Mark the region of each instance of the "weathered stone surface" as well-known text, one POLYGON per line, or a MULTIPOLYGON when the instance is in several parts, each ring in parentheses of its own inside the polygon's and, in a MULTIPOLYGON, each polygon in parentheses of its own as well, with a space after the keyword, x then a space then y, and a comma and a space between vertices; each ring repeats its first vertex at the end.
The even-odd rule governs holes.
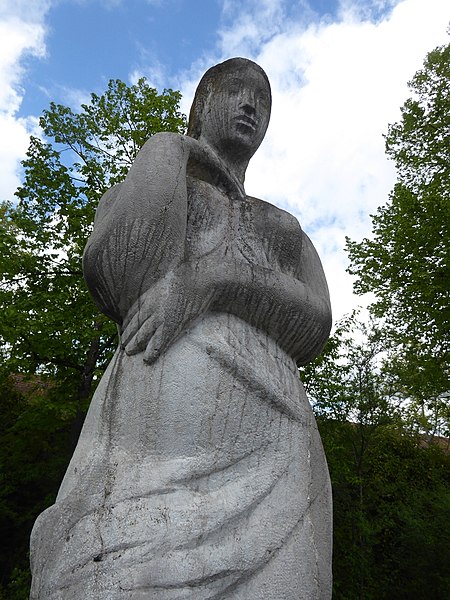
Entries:
POLYGON ((31 542, 33 580, 31 599, 48 600, 228 599, 251 600, 331 599, 331 490, 320 437, 295 365, 308 362, 319 353, 329 333, 331 317, 328 292, 319 257, 294 217, 270 204, 245 195, 243 184, 247 163, 263 139, 270 115, 270 88, 264 72, 250 60, 232 59, 210 70, 201 81, 191 113, 189 135, 159 134, 150 139, 141 151, 125 182, 106 193, 98 208, 94 229, 84 255, 85 278, 99 307, 118 322, 122 341, 93 399, 79 442, 55 503, 37 519, 31 542))

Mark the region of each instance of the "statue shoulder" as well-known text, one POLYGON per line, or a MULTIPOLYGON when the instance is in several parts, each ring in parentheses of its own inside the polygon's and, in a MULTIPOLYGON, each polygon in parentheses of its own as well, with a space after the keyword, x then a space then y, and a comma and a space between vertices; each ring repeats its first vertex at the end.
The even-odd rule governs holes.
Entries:
POLYGON ((139 154, 149 152, 160 152, 164 153, 168 150, 173 149, 191 152, 199 151, 202 146, 198 140, 186 135, 169 132, 159 132, 150 137, 141 148, 139 154))
POLYGON ((130 198, 134 195, 145 197, 149 189, 169 187, 170 173, 177 179, 181 166, 185 167, 192 150, 198 144, 197 140, 179 134, 168 132, 161 132, 150 137, 141 148, 136 157, 124 182, 114 185, 104 193, 98 204, 94 224, 97 228, 112 211, 116 205, 125 206, 123 196, 130 198))
POLYGON ((109 212, 111 208, 115 203, 120 193, 121 188, 123 184, 122 183, 118 183, 107 190, 103 195, 100 200, 96 210, 94 221, 94 226, 98 227, 105 217, 109 212))
POLYGON ((301 235, 302 232, 300 224, 297 218, 290 213, 266 201, 255 197, 247 196, 247 201, 251 203, 255 216, 264 219, 267 227, 275 227, 276 233, 280 233, 280 228, 286 231, 290 231, 293 235, 301 235))

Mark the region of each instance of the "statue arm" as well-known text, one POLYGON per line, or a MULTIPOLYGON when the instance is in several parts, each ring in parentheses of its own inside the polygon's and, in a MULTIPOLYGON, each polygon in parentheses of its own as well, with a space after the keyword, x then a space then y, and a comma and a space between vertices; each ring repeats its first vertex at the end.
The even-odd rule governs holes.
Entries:
POLYGON ((218 283, 215 303, 218 310, 232 313, 258 328, 268 333, 298 365, 305 364, 314 359, 321 351, 329 335, 331 327, 331 309, 328 290, 320 261, 311 243, 308 239, 309 245, 305 242, 302 252, 300 279, 296 278, 289 274, 245 263, 236 263, 234 273, 230 272, 218 283))
POLYGON ((186 168, 189 153, 189 145, 183 136, 165 133, 156 135, 149 139, 139 153, 124 182, 108 191, 100 202, 92 235, 88 240, 83 259, 83 264, 86 282, 96 302, 102 311, 120 323, 130 307, 140 294, 180 261, 183 255, 187 216, 186 168))
POLYGON ((233 314, 267 333, 299 364, 305 364, 319 354, 329 334, 331 323, 331 312, 328 291, 320 262, 310 241, 306 238, 301 267, 302 281, 287 274, 250 263, 232 260, 227 261, 212 254, 204 256, 193 264, 184 263, 165 277, 147 294, 133 315, 124 324, 121 343, 129 354, 144 351, 144 360, 150 363, 166 350, 169 345, 183 333, 195 319, 207 312, 223 312, 233 314))
POLYGON ((124 182, 108 190, 102 198, 97 209, 93 232, 87 243, 83 258, 83 265, 86 282, 96 303, 103 312, 120 324, 139 297, 174 269, 184 258, 187 217, 187 198, 186 173, 191 173, 214 184, 220 183, 230 193, 243 194, 240 185, 224 168, 219 158, 208 148, 193 138, 170 133, 159 133, 149 139, 138 154, 124 182))
MULTIPOLYGON (((304 233, 304 240, 298 278, 280 271, 266 268, 246 262, 224 263, 216 275, 217 281, 213 284, 216 290, 210 309, 234 314, 267 333, 300 365, 309 362, 319 354, 328 338, 331 327, 331 309, 328 289, 320 260, 309 238, 304 233)), ((211 266, 212 279, 214 279, 214 267, 211 266)))

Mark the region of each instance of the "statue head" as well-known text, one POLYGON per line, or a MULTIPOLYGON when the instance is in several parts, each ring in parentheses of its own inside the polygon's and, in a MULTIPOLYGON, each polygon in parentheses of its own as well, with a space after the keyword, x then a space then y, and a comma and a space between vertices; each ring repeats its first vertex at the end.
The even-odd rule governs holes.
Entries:
POLYGON ((250 60, 242 58, 232 58, 209 69, 204 75, 198 85, 190 113, 188 131, 188 135, 197 139, 203 139, 221 153, 232 153, 237 157, 242 156, 247 162, 262 142, 269 122, 271 107, 271 91, 267 76, 260 66, 250 60))

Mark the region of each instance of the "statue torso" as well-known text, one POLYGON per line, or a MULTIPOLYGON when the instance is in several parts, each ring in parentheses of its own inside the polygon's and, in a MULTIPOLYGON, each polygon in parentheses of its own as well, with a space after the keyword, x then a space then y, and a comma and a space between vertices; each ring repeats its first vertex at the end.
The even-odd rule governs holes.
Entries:
POLYGON ((282 272, 296 278, 300 277, 299 269, 303 235, 298 221, 290 214, 264 201, 248 196, 244 198, 234 198, 208 183, 188 177, 188 211, 185 260, 191 261, 214 252, 218 259, 222 258, 239 262, 248 262, 266 268, 282 272))

